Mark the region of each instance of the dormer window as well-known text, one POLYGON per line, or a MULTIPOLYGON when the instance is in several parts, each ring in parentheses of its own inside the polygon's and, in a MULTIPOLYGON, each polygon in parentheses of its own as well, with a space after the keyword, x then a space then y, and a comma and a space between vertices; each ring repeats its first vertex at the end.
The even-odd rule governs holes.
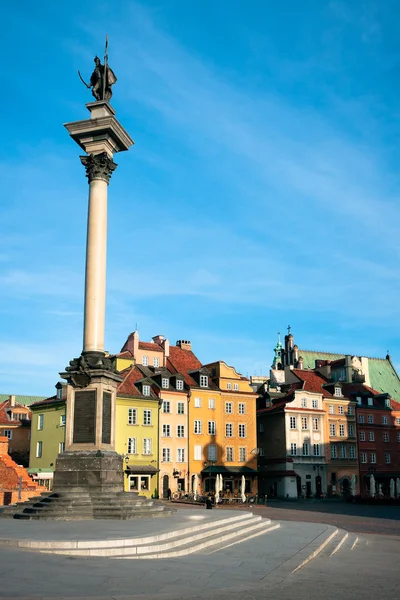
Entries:
POLYGON ((342 390, 340 386, 335 386, 334 391, 334 395, 338 397, 342 397, 342 390))
POLYGON ((200 387, 208 387, 208 376, 206 375, 200 375, 200 387))
POLYGON ((63 391, 62 386, 61 386, 57 388, 57 392, 56 395, 57 399, 62 399, 63 395, 63 391))
POLYGON ((143 356, 142 359, 142 365, 144 366, 148 366, 148 356, 143 356))
POLYGON ((373 406, 373 399, 372 397, 368 397, 368 406, 373 406))
POLYGON ((142 392, 144 396, 150 396, 150 385, 143 385, 142 388, 142 392))
POLYGON ((385 407, 390 408, 391 408, 391 406, 390 399, 385 399, 385 407))
POLYGON ((183 390, 184 388, 184 384, 183 380, 177 379, 176 382, 176 389, 179 390, 183 390))
POLYGON ((358 396, 356 398, 357 405, 362 405, 362 398, 358 396))
POLYGON ((159 367, 159 358, 157 357, 153 359, 153 366, 155 367, 159 367))
POLYGON ((169 388, 169 379, 167 378, 162 378, 162 388, 167 389, 169 388))

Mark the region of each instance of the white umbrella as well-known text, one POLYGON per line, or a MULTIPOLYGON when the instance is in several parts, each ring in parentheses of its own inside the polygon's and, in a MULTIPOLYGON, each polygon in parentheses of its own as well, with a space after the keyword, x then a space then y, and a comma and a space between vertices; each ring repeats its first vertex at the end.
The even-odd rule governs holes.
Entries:
POLYGON ((219 487, 221 493, 222 491, 223 493, 223 478, 222 474, 219 475, 220 481, 219 487))
POLYGON ((196 474, 194 475, 193 484, 193 498, 195 502, 197 499, 198 478, 198 475, 196 474))
POLYGON ((215 484, 215 501, 216 505, 219 501, 220 487, 220 477, 217 473, 215 484))
POLYGON ((399 499, 400 495, 400 478, 397 478, 396 481, 396 486, 397 496, 399 499))
POLYGON ((383 484, 379 484, 378 487, 378 496, 381 497, 383 496, 382 485, 383 484))
POLYGON ((242 502, 246 502, 245 487, 245 477, 246 476, 242 475, 241 486, 241 496, 242 502))
POLYGON ((371 474, 370 479, 370 493, 371 497, 375 497, 376 493, 375 479, 373 474, 371 474))
POLYGON ((350 486, 350 494, 353 496, 355 496, 356 490, 356 478, 355 474, 353 474, 351 475, 350 486))
POLYGON ((391 498, 395 498, 395 482, 393 478, 391 478, 390 483, 390 496, 391 498))

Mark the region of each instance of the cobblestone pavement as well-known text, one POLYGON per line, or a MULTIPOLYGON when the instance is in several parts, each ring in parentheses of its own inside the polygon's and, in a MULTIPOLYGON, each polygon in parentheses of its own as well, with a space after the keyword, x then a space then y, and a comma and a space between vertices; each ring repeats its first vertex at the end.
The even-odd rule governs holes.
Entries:
MULTIPOLYGON (((250 506, 253 512, 267 518, 278 521, 290 521, 314 523, 322 523, 335 526, 350 532, 400 536, 400 507, 386 506, 377 507, 365 505, 357 505, 336 501, 323 500, 319 501, 312 501, 286 502, 272 502, 265 506, 257 505, 234 506, 235 510, 249 510, 250 506)), ((191 509, 190 505, 179 504, 180 507, 191 509)), ((229 507, 224 505, 224 509, 229 507)))

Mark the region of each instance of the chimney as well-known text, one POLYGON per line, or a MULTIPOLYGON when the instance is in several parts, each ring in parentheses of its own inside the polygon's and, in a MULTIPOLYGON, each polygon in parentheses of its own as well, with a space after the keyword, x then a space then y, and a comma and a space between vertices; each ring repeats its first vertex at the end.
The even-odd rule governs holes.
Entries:
POLYGON ((186 340, 178 340, 175 345, 183 350, 191 351, 191 342, 186 340))
POLYGON ((298 345, 294 345, 293 350, 294 358, 294 362, 297 363, 299 359, 299 352, 298 345))
POLYGON ((124 345, 121 350, 121 352, 128 351, 132 354, 133 358, 137 356, 137 352, 139 348, 139 335, 137 330, 136 330, 130 334, 129 335, 124 345))
POLYGON ((352 361, 352 357, 349 355, 345 355, 345 362, 346 382, 348 383, 352 383, 352 376, 353 372, 352 361))
POLYGON ((8 448, 9 442, 8 437, 4 436, 0 436, 0 456, 3 456, 8 455, 8 448))
POLYGON ((153 342, 157 344, 162 345, 163 342, 165 338, 163 335, 157 335, 152 338, 153 342))
POLYGON ((302 356, 301 355, 298 359, 298 369, 299 369, 303 370, 304 368, 304 360, 302 356))
POLYGON ((168 339, 165 339, 163 342, 164 354, 165 358, 168 358, 170 353, 170 344, 168 339))
POLYGON ((16 399, 15 395, 10 395, 10 405, 11 407, 15 407, 16 405, 16 399))

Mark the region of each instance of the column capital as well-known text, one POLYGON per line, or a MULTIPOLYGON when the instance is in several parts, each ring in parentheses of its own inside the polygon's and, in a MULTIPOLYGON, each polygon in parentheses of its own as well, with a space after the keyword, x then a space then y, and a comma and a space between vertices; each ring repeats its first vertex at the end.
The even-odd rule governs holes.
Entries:
POLYGON ((86 170, 86 176, 88 177, 89 185, 93 179, 102 179, 108 184, 111 177, 117 166, 117 165, 109 156, 105 151, 99 154, 91 154, 79 157, 86 170))

